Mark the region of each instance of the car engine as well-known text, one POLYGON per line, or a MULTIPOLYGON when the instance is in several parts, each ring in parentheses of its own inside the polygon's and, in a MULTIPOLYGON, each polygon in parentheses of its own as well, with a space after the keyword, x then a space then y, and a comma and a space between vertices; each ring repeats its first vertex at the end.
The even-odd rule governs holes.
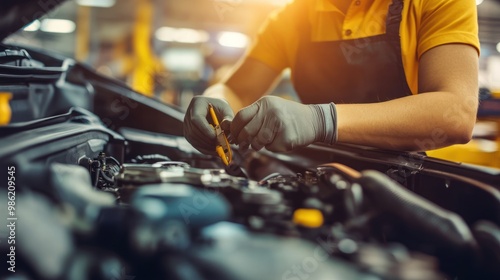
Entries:
MULTIPOLYGON (((418 153, 405 153, 346 145, 327 146, 315 145, 288 154, 234 150, 234 164, 226 168, 216 156, 199 154, 182 136, 183 112, 136 93, 120 83, 100 76, 91 70, 70 60, 60 60, 30 49, 32 58, 51 69, 22 68, 3 85, 3 90, 18 91, 13 98, 19 109, 32 115, 0 128, 1 211, 0 244, 2 263, 7 268, 0 270, 0 279, 273 279, 295 280, 316 279, 390 279, 413 280, 451 279, 500 279, 500 175, 499 171, 437 160, 418 153), (35 71, 36 78, 28 89, 19 86, 20 79, 35 71)), ((3 65, 0 70, 13 70, 3 65)))

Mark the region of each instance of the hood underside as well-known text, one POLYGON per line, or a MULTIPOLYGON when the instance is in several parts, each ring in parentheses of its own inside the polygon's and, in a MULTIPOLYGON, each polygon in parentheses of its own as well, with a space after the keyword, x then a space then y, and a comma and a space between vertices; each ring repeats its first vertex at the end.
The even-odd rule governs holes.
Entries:
POLYGON ((62 3, 67 0, 3 0, 2 7, 0 10, 0 40, 4 39, 9 35, 16 32, 23 27, 43 16, 62 3))

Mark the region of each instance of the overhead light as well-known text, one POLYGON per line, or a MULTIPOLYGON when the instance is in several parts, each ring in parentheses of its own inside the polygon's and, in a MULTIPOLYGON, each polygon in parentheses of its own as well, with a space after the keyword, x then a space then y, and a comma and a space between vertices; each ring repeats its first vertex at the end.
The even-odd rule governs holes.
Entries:
POLYGON ((30 32, 34 32, 39 30, 41 26, 41 22, 38 20, 33 21, 31 24, 30 24, 23 28, 25 29, 22 30, 30 32))
POLYGON ((40 29, 41 31, 51 33, 70 33, 74 32, 76 28, 76 24, 72 21, 71 20, 59 19, 46 19, 42 21, 40 29))
POLYGON ((169 48, 164 51, 161 57, 164 64, 170 71, 177 72, 197 72, 202 71, 204 64, 204 59, 202 54, 199 49, 193 48, 169 48))
POLYGON ((479 4, 483 3, 484 0, 476 0, 476 5, 481 5, 479 4))
POLYGON ((206 42, 209 40, 209 34, 205 31, 186 28, 160 27, 156 32, 155 35, 158 40, 166 42, 193 43, 191 44, 206 42))
POLYGON ((191 29, 183 28, 181 28, 176 30, 175 37, 175 41, 183 43, 199 43, 208 41, 209 37, 208 33, 204 31, 191 29))
POLYGON ((78 5, 91 7, 108 8, 112 7, 116 4, 116 0, 78 0, 76 1, 78 5))
POLYGON ((247 36, 245 34, 237 32, 221 32, 219 35, 218 40, 219 44, 226 47, 241 48, 245 48, 248 44, 249 40, 247 36))
POLYGON ((498 44, 497 42, 496 49, 500 54, 500 41, 498 44))
POLYGON ((155 32, 155 36, 158 40, 168 42, 173 42, 175 39, 176 28, 168 27, 161 27, 155 32))

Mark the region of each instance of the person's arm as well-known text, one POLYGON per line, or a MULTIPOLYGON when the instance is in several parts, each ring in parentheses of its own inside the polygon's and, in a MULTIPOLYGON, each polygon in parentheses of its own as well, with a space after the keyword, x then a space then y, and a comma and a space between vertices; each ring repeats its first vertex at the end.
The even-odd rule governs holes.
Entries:
POLYGON ((205 91, 204 96, 224 99, 228 102, 235 113, 241 109, 251 104, 266 94, 274 85, 278 80, 280 73, 264 63, 249 57, 244 57, 240 63, 236 67, 233 73, 232 73, 224 80, 222 82, 212 86, 205 91))
POLYGON ((254 102, 266 93, 277 79, 282 70, 289 66, 287 57, 283 50, 284 40, 281 26, 289 26, 287 17, 283 19, 293 7, 292 3, 269 17, 256 38, 253 45, 232 73, 220 83, 207 89, 203 95, 194 97, 187 109, 184 121, 184 134, 187 140, 196 148, 203 153, 213 153, 216 142, 216 135, 207 117, 210 104, 221 123, 221 127, 226 130, 234 116, 240 109, 254 102))
POLYGON ((296 32, 290 31, 292 24, 296 22, 297 9, 300 9, 299 1, 294 1, 275 11, 269 16, 261 27, 252 45, 230 75, 220 83, 209 88, 204 94, 206 96, 226 99, 235 113, 256 101, 261 97, 267 94, 278 80, 282 71, 290 66, 290 58, 287 49, 290 39, 296 37, 296 32))
POLYGON ((416 150, 420 151, 438 148, 450 145, 467 143, 471 138, 478 107, 478 53, 474 47, 463 44, 449 44, 437 46, 422 54, 419 66, 419 94, 381 103, 367 104, 337 105, 338 141, 348 143, 400 150, 416 150))

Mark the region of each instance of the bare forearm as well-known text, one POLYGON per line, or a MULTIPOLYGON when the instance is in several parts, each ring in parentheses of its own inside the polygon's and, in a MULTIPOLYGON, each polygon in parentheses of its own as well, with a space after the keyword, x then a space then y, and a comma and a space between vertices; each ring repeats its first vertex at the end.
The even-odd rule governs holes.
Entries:
POLYGON ((205 91, 203 95, 208 97, 219 98, 226 100, 228 102, 235 113, 239 111, 242 108, 246 106, 241 98, 236 94, 235 94, 233 90, 226 85, 222 83, 219 83, 214 85, 210 87, 205 91))
POLYGON ((337 105, 338 119, 338 141, 342 142, 376 147, 388 149, 417 151, 434 149, 454 144, 465 143, 469 141, 475 121, 477 112, 477 96, 472 95, 468 97, 447 92, 430 92, 406 97, 381 103, 367 104, 337 105))
POLYGON ((209 88, 204 94, 205 96, 218 98, 222 98, 228 101, 235 113, 256 101, 267 93, 273 86, 278 81, 280 72, 277 71, 268 66, 264 63, 251 58, 244 57, 229 76, 220 83, 209 88))

